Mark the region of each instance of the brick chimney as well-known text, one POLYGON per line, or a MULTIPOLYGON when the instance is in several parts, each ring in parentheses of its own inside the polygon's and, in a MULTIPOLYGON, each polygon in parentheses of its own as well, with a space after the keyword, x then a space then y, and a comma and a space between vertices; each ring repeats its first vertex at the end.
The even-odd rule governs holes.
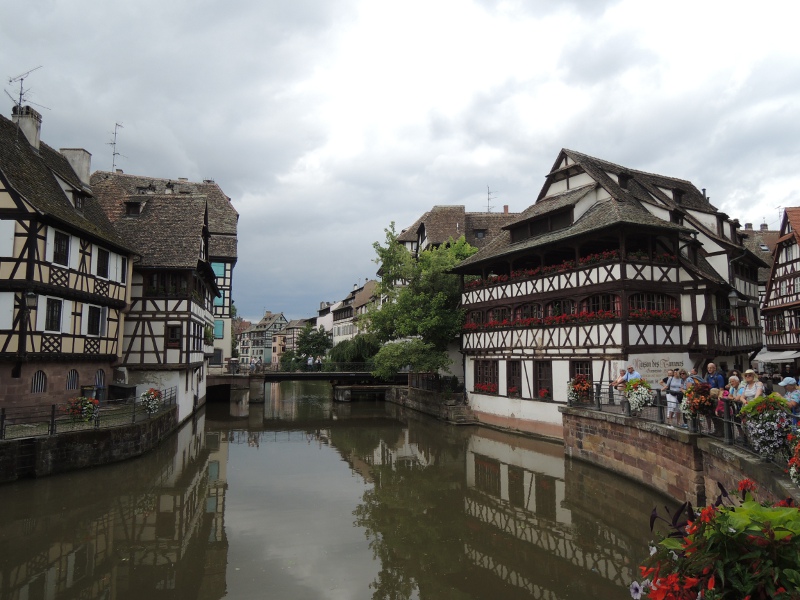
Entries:
POLYGON ((745 230, 753 230, 753 224, 751 223, 745 223, 745 230))
POLYGON ((42 115, 29 106, 20 107, 14 105, 12 113, 12 122, 18 125, 30 144, 38 151, 40 146, 40 139, 42 115))
POLYGON ((503 207, 504 211, 504 214, 508 214, 509 212, 509 207, 508 205, 504 205, 503 207))
POLYGON ((59 151, 67 160, 84 185, 89 186, 90 184, 91 158, 91 154, 84 149, 62 148, 59 151))
POLYGON ((763 231, 765 231, 769 230, 769 227, 767 223, 762 223, 760 226, 760 230, 763 231))

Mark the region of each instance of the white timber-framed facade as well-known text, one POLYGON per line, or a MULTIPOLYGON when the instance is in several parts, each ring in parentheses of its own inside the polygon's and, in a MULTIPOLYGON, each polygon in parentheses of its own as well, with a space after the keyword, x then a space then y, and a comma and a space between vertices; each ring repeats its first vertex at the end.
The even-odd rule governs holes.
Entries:
POLYGON ((0 116, 0 299, 0 360, 7 368, 2 380, 1 406, 52 405, 80 395, 96 395, 102 399, 114 377, 121 351, 123 323, 134 251, 116 231, 99 206, 89 184, 91 155, 83 149, 55 150, 40 141, 41 115, 29 106, 15 107, 12 121, 0 116))
POLYGON ((796 373, 800 354, 800 246, 797 239, 800 234, 800 208, 792 207, 785 210, 783 216, 773 257, 773 264, 767 284, 764 298, 763 313, 763 322, 766 347, 757 357, 760 362, 790 365, 790 373, 796 373))
POLYGON ((178 419, 183 421, 205 402, 208 359, 213 355, 213 346, 206 341, 213 328, 213 299, 219 295, 215 276, 209 261, 208 201, 204 195, 178 189, 179 198, 174 198, 172 193, 131 193, 113 173, 97 172, 92 177, 92 183, 101 206, 121 235, 136 249, 140 258, 132 267, 130 304, 125 323, 121 363, 128 384, 137 385, 137 394, 149 387, 177 389, 178 419))
POLYGON ((462 340, 469 403, 482 420, 537 424, 543 433, 558 435, 562 417, 556 407, 567 399, 567 382, 578 373, 598 382, 609 382, 626 364, 632 364, 650 380, 662 377, 670 366, 703 367, 710 359, 727 368, 749 364, 749 356, 760 347, 757 269, 766 265, 744 246, 737 223, 715 209, 700 190, 687 181, 632 170, 569 150, 561 150, 536 201, 487 246, 455 268, 466 278, 461 304, 468 314, 462 340))

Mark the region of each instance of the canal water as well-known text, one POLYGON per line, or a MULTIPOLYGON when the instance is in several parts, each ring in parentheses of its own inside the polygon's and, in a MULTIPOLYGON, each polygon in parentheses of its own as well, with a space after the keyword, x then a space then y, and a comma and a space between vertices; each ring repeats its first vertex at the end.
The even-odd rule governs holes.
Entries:
POLYGON ((333 404, 327 383, 292 382, 268 385, 265 405, 251 405, 248 417, 231 417, 227 405, 211 404, 155 452, 121 464, 38 480, 27 480, 0 487, 0 598, 16 600, 89 598, 118 599, 391 599, 629 599, 628 589, 651 538, 648 519, 653 507, 675 504, 640 485, 565 457, 562 446, 484 428, 450 426, 388 403, 368 400, 333 404))

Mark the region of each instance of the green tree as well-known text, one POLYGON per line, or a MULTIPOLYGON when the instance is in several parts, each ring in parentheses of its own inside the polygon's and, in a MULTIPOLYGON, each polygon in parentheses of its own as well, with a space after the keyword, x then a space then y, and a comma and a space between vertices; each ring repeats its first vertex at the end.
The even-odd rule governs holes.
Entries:
POLYGON ((282 371, 294 371, 298 370, 300 363, 300 358, 294 350, 287 350, 281 354, 280 361, 280 367, 282 371))
POLYGON ((332 348, 328 356, 331 361, 341 363, 366 363, 371 361, 381 348, 381 344, 376 335, 371 333, 359 333, 351 339, 342 341, 332 348))
POLYGON ((383 305, 371 307, 365 316, 369 331, 375 334, 385 344, 375 357, 375 374, 382 377, 389 376, 406 365, 417 371, 435 371, 448 368, 447 346, 459 335, 464 322, 464 311, 459 308, 461 290, 459 277, 449 272, 456 264, 475 253, 477 249, 468 244, 463 236, 440 246, 424 250, 415 261, 406 248, 398 241, 393 222, 386 232, 385 244, 374 243, 381 276, 377 292, 384 300, 383 305))
POLYGON ((238 358, 239 354, 238 349, 238 342, 236 333, 241 331, 241 322, 244 320, 238 316, 238 312, 233 302, 231 302, 230 309, 231 323, 230 321, 231 335, 231 357, 238 358))
POLYGON ((297 342, 297 354, 304 357, 322 357, 333 345, 331 337, 321 324, 317 329, 313 328, 308 322, 298 335, 297 342))

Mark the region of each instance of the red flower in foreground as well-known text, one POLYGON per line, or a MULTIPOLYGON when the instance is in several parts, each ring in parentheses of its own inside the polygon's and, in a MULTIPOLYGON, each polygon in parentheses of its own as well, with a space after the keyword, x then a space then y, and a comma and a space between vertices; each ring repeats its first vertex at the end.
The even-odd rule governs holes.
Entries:
POLYGON ((738 485, 738 489, 740 493, 748 492, 754 492, 756 488, 755 483, 750 479, 742 479, 738 485))

